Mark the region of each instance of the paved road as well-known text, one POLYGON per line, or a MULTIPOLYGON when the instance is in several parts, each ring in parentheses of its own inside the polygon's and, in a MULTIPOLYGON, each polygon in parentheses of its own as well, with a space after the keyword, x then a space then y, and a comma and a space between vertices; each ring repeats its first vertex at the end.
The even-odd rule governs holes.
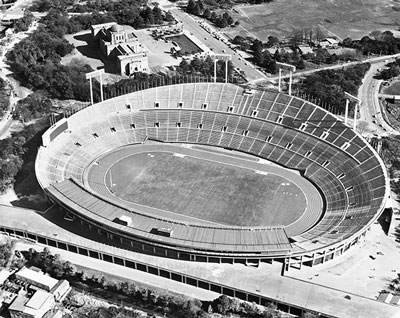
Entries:
MULTIPOLYGON (((0 139, 6 138, 9 133, 9 129, 13 123, 12 114, 12 109, 18 101, 22 98, 24 98, 32 92, 31 90, 20 85, 20 83, 11 77, 9 76, 13 74, 6 63, 5 53, 12 49, 15 44, 19 42, 23 39, 27 37, 29 33, 36 29, 38 26, 37 20, 38 16, 27 31, 13 34, 9 41, 5 43, 2 48, 4 53, 0 57, 0 77, 7 82, 11 93, 10 97, 9 106, 3 116, 0 120, 0 139)), ((12 9, 15 7, 11 7, 7 12, 12 9)), ((24 6, 20 5, 19 9, 24 6)), ((0 20, 2 15, 0 13, 0 20)))
MULTIPOLYGON (((339 69, 350 66, 368 62, 372 64, 378 63, 382 66, 388 62, 385 63, 384 61, 392 59, 398 57, 400 57, 400 52, 399 54, 389 55, 385 56, 373 57, 360 61, 355 61, 344 63, 326 66, 321 68, 312 69, 312 70, 301 71, 293 73, 293 77, 303 76, 307 75, 324 70, 335 69, 339 69)), ((278 75, 272 77, 270 77, 269 80, 276 80, 278 79, 278 75)), ((283 73, 282 78, 288 78, 290 74, 284 74, 283 73)))
POLYGON ((380 103, 378 98, 379 89, 382 83, 382 80, 375 79, 374 76, 378 73, 378 69, 383 67, 387 63, 389 59, 385 59, 371 64, 371 67, 364 78, 363 83, 359 90, 358 98, 361 100, 360 115, 358 125, 359 129, 364 130, 369 133, 382 136, 390 134, 394 134, 398 135, 399 133, 386 123, 382 116, 380 103))
POLYGON ((179 8, 172 6, 167 7, 175 17, 179 20, 183 21, 184 29, 191 33, 196 37, 208 47, 215 53, 220 54, 231 54, 234 67, 237 67, 244 71, 246 77, 249 82, 256 81, 262 81, 268 80, 268 76, 259 71, 247 61, 240 57, 238 53, 234 51, 226 44, 222 41, 218 39, 213 37, 213 35, 203 28, 201 26, 198 21, 201 18, 196 18, 184 12, 179 8))
POLYGON ((220 296, 220 294, 215 292, 180 283, 179 282, 137 270, 92 258, 53 247, 40 244, 31 244, 20 241, 18 241, 15 248, 19 250, 28 250, 29 248, 33 248, 40 252, 45 247, 55 254, 59 254, 63 260, 67 260, 74 264, 95 270, 124 278, 152 286, 168 290, 172 292, 196 298, 202 300, 206 300, 210 301, 220 296))

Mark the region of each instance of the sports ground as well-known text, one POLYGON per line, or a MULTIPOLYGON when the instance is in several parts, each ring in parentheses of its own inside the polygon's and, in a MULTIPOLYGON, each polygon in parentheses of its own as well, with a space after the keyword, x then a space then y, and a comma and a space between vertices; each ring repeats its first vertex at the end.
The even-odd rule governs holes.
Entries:
POLYGON ((306 209, 306 199, 304 193, 294 182, 276 174, 256 172, 252 170, 225 163, 167 152, 145 152, 127 156, 117 161, 106 174, 105 182, 115 195, 121 199, 142 205, 224 225, 245 226, 261 226, 288 225, 299 219, 306 209), (112 181, 112 187, 109 186, 112 181))
POLYGON ((312 0, 302 1, 280 0, 275 0, 272 2, 259 5, 241 5, 234 7, 232 14, 234 19, 240 22, 239 26, 227 31, 233 37, 237 35, 256 37, 262 41, 266 41, 269 35, 276 36, 281 39, 291 35, 294 31, 314 29, 314 36, 318 25, 324 36, 337 36, 342 39, 349 37, 356 39, 360 38, 375 30, 398 30, 398 12, 400 9, 400 3, 395 0, 312 0))

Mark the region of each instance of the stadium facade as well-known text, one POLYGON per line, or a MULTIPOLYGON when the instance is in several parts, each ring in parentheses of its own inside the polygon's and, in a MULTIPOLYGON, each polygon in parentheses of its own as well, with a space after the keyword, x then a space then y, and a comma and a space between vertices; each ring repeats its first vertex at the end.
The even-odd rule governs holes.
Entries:
POLYGON ((127 249, 153 255, 191 261, 255 264, 275 260, 285 260, 287 266, 317 265, 340 255, 363 238, 370 226, 383 211, 389 191, 386 171, 382 161, 370 145, 358 134, 345 125, 336 116, 307 101, 271 90, 253 90, 231 84, 207 83, 164 86, 131 93, 96 104, 56 123, 43 136, 43 146, 39 149, 36 165, 37 178, 49 201, 58 205, 67 218, 86 226, 88 230, 107 237, 112 245, 116 244, 127 249), (148 139, 171 144, 201 144, 243 152, 288 168, 297 170, 318 189, 324 200, 323 209, 308 209, 307 213, 292 225, 263 227, 217 226, 177 219, 146 209, 139 209, 117 202, 110 193, 89 186, 86 176, 88 168, 102 155, 129 145, 143 145, 148 139))

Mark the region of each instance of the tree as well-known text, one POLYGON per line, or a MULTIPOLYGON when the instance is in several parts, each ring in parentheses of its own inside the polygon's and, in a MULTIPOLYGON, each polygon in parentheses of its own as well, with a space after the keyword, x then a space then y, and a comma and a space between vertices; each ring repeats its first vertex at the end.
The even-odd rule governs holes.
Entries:
POLYGON ((212 11, 210 19, 214 24, 217 20, 218 18, 218 16, 215 11, 212 11))
POLYGON ((158 6, 157 4, 156 6, 154 6, 153 10, 152 10, 154 18, 155 23, 158 24, 162 23, 163 22, 163 18, 162 11, 158 6))
POLYGON ((189 0, 186 8, 186 12, 191 13, 193 14, 195 11, 195 7, 196 3, 195 0, 189 0))
POLYGON ((269 48, 275 46, 279 44, 279 39, 277 37, 273 36, 268 36, 268 40, 266 46, 269 48))
POLYGON ((204 11, 203 16, 205 19, 210 19, 211 17, 211 10, 208 8, 207 7, 204 11))
POLYGON ((34 17, 30 10, 25 10, 24 15, 23 17, 17 20, 14 24, 14 31, 17 32, 27 31, 31 25, 34 19, 34 17))
POLYGON ((170 22, 174 21, 175 19, 171 12, 169 11, 167 11, 165 17, 165 21, 170 22))
POLYGON ((231 302, 230 298, 228 297, 229 296, 223 295, 219 297, 212 302, 213 311, 221 314, 224 315, 230 310, 231 302))

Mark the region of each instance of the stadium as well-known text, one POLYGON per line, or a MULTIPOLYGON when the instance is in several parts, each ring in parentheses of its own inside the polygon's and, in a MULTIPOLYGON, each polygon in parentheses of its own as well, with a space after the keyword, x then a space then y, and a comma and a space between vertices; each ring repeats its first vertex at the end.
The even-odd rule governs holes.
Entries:
POLYGON ((49 202, 57 204, 65 218, 86 228, 87 232, 103 236, 111 244, 142 253, 190 261, 221 263, 240 263, 251 265, 274 260, 285 261, 288 266, 317 265, 340 255, 361 239, 383 211, 389 191, 385 167, 373 148, 358 134, 329 112, 307 101, 272 90, 258 90, 225 83, 191 83, 151 88, 117 97, 95 104, 57 122, 44 133, 36 161, 36 176, 49 202))

